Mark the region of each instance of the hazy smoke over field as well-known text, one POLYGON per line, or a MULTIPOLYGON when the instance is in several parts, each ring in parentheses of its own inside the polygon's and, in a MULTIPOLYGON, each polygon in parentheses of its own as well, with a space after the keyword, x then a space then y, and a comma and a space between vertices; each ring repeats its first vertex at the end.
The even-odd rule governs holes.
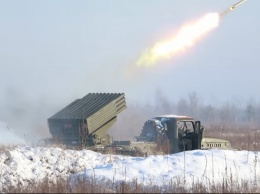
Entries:
POLYGON ((0 121, 0 145, 10 145, 21 144, 25 144, 25 139, 20 136, 16 134, 16 132, 9 128, 6 123, 0 121))
MULTIPOLYGON (((260 103, 251 99, 247 102, 235 101, 235 100, 224 102, 220 105, 204 103, 200 96, 193 92, 190 93, 185 97, 178 99, 171 99, 160 90, 155 91, 155 92, 153 105, 149 103, 133 102, 129 101, 126 94, 126 100, 127 108, 117 116, 117 122, 109 129, 108 133, 116 139, 121 139, 125 140, 139 135, 145 121, 153 117, 160 115, 171 114, 186 115, 191 116, 198 120, 201 120, 204 125, 219 124, 225 126, 235 123, 245 123, 249 126, 253 127, 259 125, 260 117, 260 103)), ((76 99, 69 95, 60 99, 59 101, 48 98, 38 98, 31 100, 28 95, 25 94, 17 89, 12 88, 7 91, 1 100, 0 119, 0 128, 2 136, 0 136, 0 142, 10 142, 18 144, 24 142, 34 142, 40 139, 40 138, 51 137, 47 123, 47 119, 76 99)), ((79 96, 76 98, 80 98, 84 96, 79 96)))
MULTIPOLYGON (((69 95, 63 98, 59 101, 45 97, 46 98, 40 98, 30 99, 30 97, 17 88, 8 88, 2 97, 1 101, 0 118, 1 123, 2 122, 6 124, 2 126, 1 130, 6 132, 12 140, 14 135, 26 141, 34 142, 40 139, 40 138, 51 137, 48 127, 47 119, 60 110, 76 99, 69 95), (9 130, 12 134, 8 132, 7 125, 10 130, 9 130)), ((127 139, 135 135, 139 135, 144 122, 148 119, 159 114, 171 114, 175 111, 172 108, 171 102, 163 95, 161 91, 156 91, 155 100, 157 101, 155 106, 148 104, 142 104, 139 102, 130 102, 126 94, 127 109, 126 109, 118 115, 117 122, 113 125, 109 131, 110 134, 116 138, 122 138, 127 139)), ((21 143, 20 142, 17 138, 17 143, 21 143)), ((76 98, 80 98, 84 96, 79 96, 76 98)))
MULTIPOLYGON (((50 137, 49 131, 47 125, 47 119, 59 109, 59 102, 53 102, 49 99, 39 98, 31 99, 30 96, 24 93, 17 88, 8 88, 5 92, 1 99, 0 104, 1 107, 0 112, 0 120, 3 124, 1 126, 1 131, 6 132, 4 138, 10 136, 10 139, 14 139, 13 136, 15 134, 20 137, 24 140, 29 141, 36 141, 40 138, 45 137, 50 137), (9 128, 10 133, 8 132, 7 127, 9 128)), ((20 141, 16 142, 20 144, 20 141)))
POLYGON ((157 91, 155 97, 156 105, 145 104, 141 105, 136 103, 137 104, 128 104, 128 108, 118 115, 118 120, 112 127, 108 133, 117 139, 128 139, 134 136, 140 135, 141 130, 145 121, 156 116, 170 114, 191 116, 196 120, 200 120, 203 126, 207 129, 213 126, 219 126, 216 130, 220 131, 226 128, 238 126, 246 126, 245 130, 246 129, 254 129, 260 127, 260 102, 258 102, 253 99, 246 101, 235 100, 235 99, 228 101, 222 103, 218 105, 214 104, 210 104, 204 103, 200 96, 198 96, 196 92, 191 92, 185 97, 178 99, 174 102, 162 93, 157 91))

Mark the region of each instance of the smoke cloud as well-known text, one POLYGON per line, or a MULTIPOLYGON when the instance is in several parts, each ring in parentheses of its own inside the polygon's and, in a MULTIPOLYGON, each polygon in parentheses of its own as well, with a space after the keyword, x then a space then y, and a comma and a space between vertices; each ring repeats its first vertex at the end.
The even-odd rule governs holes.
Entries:
POLYGON ((1 121, 0 122, 0 145, 11 145, 24 144, 26 143, 25 139, 24 139, 18 135, 7 126, 7 124, 1 121))
MULTIPOLYGON (((0 110, 0 121, 2 122, 1 127, 2 132, 5 132, 5 139, 9 134, 11 139, 14 138, 14 134, 21 137, 27 141, 31 141, 35 142, 42 138, 51 137, 48 127, 47 123, 47 119, 55 113, 62 107, 60 102, 55 102, 46 97, 32 97, 17 88, 13 87, 8 87, 5 91, 0 102, 1 109, 0 110), (12 128, 12 133, 8 133, 7 126, 11 130, 12 128)), ((16 138, 19 144, 18 139, 16 138)))

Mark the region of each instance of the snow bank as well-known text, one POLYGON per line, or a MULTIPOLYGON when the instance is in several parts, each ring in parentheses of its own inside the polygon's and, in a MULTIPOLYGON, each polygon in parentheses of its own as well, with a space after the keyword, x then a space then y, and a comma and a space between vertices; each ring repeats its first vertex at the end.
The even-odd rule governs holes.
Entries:
MULTIPOLYGON (((231 177, 238 182, 244 181, 248 181, 253 184, 256 180, 260 185, 260 165, 259 152, 240 151, 222 150, 194 150, 171 155, 159 156, 150 156, 146 158, 130 157, 126 157, 116 161, 111 164, 98 166, 94 169, 95 177, 99 180, 110 180, 116 182, 138 180, 138 182, 148 186, 151 185, 163 186, 168 185, 173 182, 179 180, 185 181, 187 186, 199 182, 209 186, 212 184, 222 184, 223 180, 230 180, 231 177)), ((75 178, 79 176, 87 178, 93 176, 93 170, 86 169, 84 172, 78 173, 73 175, 75 178)))
POLYGON ((7 185, 22 185, 26 186, 30 182, 34 182, 36 183, 43 180, 44 178, 48 177, 50 181, 54 181, 55 182, 58 177, 62 177, 66 178, 70 175, 84 170, 85 169, 92 169, 96 167, 96 166, 105 165, 112 162, 118 158, 118 156, 108 156, 88 150, 80 151, 69 150, 65 150, 58 148, 52 148, 36 147, 36 148, 25 146, 27 147, 17 147, 12 150, 8 151, 4 153, 0 153, 0 188, 7 185))
POLYGON ((190 185, 199 181, 206 185, 210 183, 222 183, 223 179, 229 179, 231 175, 238 182, 242 180, 260 183, 260 165, 259 152, 220 150, 197 150, 184 152, 176 154, 160 156, 136 157, 113 155, 105 155, 88 150, 77 151, 73 150, 64 150, 59 148, 33 147, 23 146, 25 147, 17 147, 3 153, 0 152, 0 189, 7 185, 22 185, 26 186, 29 182, 37 182, 42 181, 46 176, 50 180, 55 181, 57 177, 69 178, 72 183, 80 178, 91 178, 95 177, 97 181, 111 180, 111 182, 130 181, 134 179, 145 185, 153 185, 162 186, 177 180, 186 180, 186 185, 190 185))

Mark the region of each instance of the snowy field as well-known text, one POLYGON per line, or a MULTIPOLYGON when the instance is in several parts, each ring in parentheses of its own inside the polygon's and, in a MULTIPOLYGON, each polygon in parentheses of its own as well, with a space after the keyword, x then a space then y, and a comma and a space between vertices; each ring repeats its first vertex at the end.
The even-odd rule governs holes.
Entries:
POLYGON ((0 150, 0 193, 5 187, 14 186, 26 186, 33 183, 41 183, 47 176, 49 180, 54 182, 60 178, 65 178, 72 187, 79 180, 94 180, 98 184, 103 184, 109 182, 114 185, 124 182, 134 182, 139 183, 145 186, 157 186, 163 188, 178 182, 178 184, 186 187, 186 188, 198 183, 202 183, 206 188, 215 185, 221 185, 225 180, 225 183, 239 185, 241 189, 242 182, 246 182, 252 186, 257 186, 259 189, 260 181, 260 152, 225 150, 218 150, 214 149, 208 150, 199 150, 189 151, 168 155, 160 155, 145 157, 135 157, 115 155, 109 154, 105 155, 88 150, 67 150, 55 147, 45 147, 25 146, 25 141, 9 129, 5 123, 0 122, 0 145, 20 144, 20 146, 12 146, 12 148, 6 148, 2 147, 0 150))
POLYGON ((57 177, 62 177, 69 178, 71 185, 77 179, 90 177, 91 178, 95 177, 96 181, 105 181, 109 180, 114 183, 125 181, 131 181, 135 180, 145 185, 150 185, 164 186, 178 180, 185 180, 187 186, 191 186, 193 183, 200 182, 207 186, 214 184, 221 183, 225 180, 229 180, 231 176, 238 184, 242 181, 247 181, 251 184, 260 184, 260 156, 259 152, 220 150, 198 150, 183 152, 177 154, 143 157, 136 157, 113 155, 105 155, 88 150, 75 151, 52 147, 40 147, 19 146, 0 152, 0 189, 7 185, 26 185, 30 182, 41 182, 46 176, 51 180, 55 181, 57 177))

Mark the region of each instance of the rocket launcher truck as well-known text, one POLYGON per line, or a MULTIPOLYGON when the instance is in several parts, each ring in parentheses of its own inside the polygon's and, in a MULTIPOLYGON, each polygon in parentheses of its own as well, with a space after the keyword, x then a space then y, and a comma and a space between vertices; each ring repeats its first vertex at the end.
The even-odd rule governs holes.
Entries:
POLYGON ((145 122, 140 135, 135 137, 131 140, 123 141, 111 141, 111 137, 107 134, 107 130, 116 122, 119 113, 126 109, 125 94, 123 93, 90 93, 80 99, 78 99, 59 111, 48 119, 49 130, 52 136, 51 141, 52 143, 56 142, 61 143, 69 147, 78 146, 100 152, 104 153, 111 149, 118 154, 137 155, 148 155, 155 154, 161 151, 163 153, 176 153, 189 150, 215 148, 222 149, 226 149, 231 148, 230 143, 225 140, 213 138, 207 138, 203 136, 204 129, 200 121, 196 121, 192 118, 187 116, 167 115, 158 116, 150 119, 145 122), (158 149, 158 147, 164 147, 164 149, 158 149))

